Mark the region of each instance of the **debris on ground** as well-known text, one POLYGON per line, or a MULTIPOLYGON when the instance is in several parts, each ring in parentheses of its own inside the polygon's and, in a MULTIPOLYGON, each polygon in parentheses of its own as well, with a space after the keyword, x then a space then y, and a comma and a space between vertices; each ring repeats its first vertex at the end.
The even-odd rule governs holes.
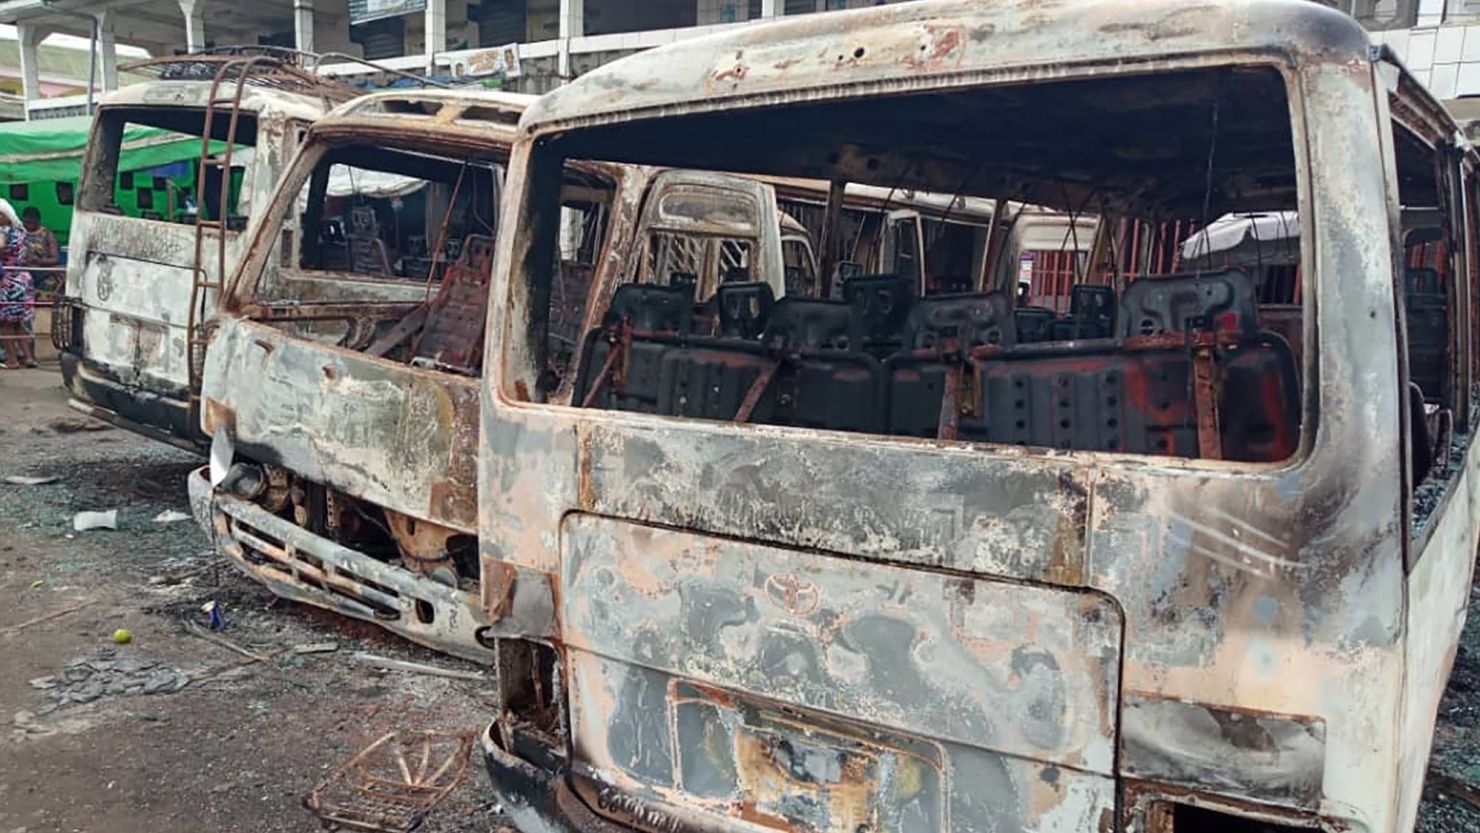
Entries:
POLYGON ((432 732, 405 734, 393 731, 384 735, 362 750, 304 798, 304 805, 325 824, 386 833, 407 833, 421 825, 427 815, 465 776, 473 747, 474 732, 454 733, 432 732))
POLYGON ((482 673, 450 669, 423 663, 410 662, 383 657, 363 652, 357 652, 352 656, 355 662, 384 670, 392 670, 479 682, 485 681, 488 677, 482 673))
POLYGON ((48 423, 46 427, 56 434, 71 434, 83 432, 102 432, 114 430, 112 426, 92 419, 72 418, 55 419, 48 423))
POLYGON ((31 486, 44 485, 58 482, 60 478, 53 476, 6 475, 3 479, 5 483, 12 485, 31 486))
POLYGON ((191 682, 190 675, 176 668, 156 661, 119 657, 109 648, 93 656, 74 659, 68 662, 60 673, 31 679, 30 686, 45 693, 50 700, 34 710, 36 715, 44 715, 64 706, 89 703, 104 697, 164 694, 179 692, 191 682))
POLYGON ((154 523, 163 524, 178 523, 176 522, 191 520, 191 516, 189 514, 175 510, 165 510, 157 515, 152 519, 154 523))
MULTIPOLYGON (((48 622, 79 611, 88 607, 87 603, 81 603, 53 611, 43 615, 32 618, 5 629, 0 633, 14 634, 36 625, 48 622)), ((43 581, 36 581, 31 584, 31 589, 36 589, 43 585, 43 581)))
POLYGON ((183 626, 186 632, 238 654, 254 662, 267 662, 272 658, 273 654, 264 655, 248 650, 225 638, 211 633, 192 622, 184 622, 183 626))
POLYGON ((202 612, 206 614, 207 621, 211 630, 222 630, 226 628, 226 620, 222 606, 212 599, 201 606, 202 612))
POLYGON ((98 529, 117 530, 117 510, 109 510, 105 511, 80 511, 73 518, 73 530, 78 532, 98 529))

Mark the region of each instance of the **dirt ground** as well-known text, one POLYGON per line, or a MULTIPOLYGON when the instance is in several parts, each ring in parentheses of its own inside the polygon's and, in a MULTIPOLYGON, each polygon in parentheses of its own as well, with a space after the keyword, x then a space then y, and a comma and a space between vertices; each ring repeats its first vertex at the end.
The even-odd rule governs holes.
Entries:
MULTIPOLYGON (((0 371, 0 475, 56 476, 56 483, 28 486, 0 484, 0 727, 7 735, 0 757, 0 833, 209 831, 312 831, 320 825, 301 804, 305 795, 366 744, 391 731, 477 731, 491 711, 485 683, 371 669, 350 659, 357 650, 465 671, 477 669, 348 620, 275 598, 215 558, 193 521, 155 522, 162 511, 188 513, 184 477, 201 459, 92 422, 67 408, 55 366, 32 371, 0 371), (213 600, 224 610, 228 626, 216 634, 240 649, 272 658, 258 663, 189 629, 208 623, 201 606, 213 600), (118 509, 118 531, 72 532, 71 521, 77 511, 118 509), (296 654, 294 646, 335 642, 332 653, 296 654), (132 643, 115 646, 111 635, 120 627, 132 631, 132 643)), ((1465 833, 1480 830, 1480 594, 1474 594, 1469 622, 1442 710, 1418 833, 1465 833)), ((454 793, 431 811, 421 831, 501 831, 475 756, 454 793)))
MULTIPOLYGON (((391 730, 477 731, 490 713, 484 683, 369 668, 351 660, 356 650, 474 673, 481 670, 317 609, 279 601, 214 557, 193 519, 161 524, 153 519, 166 510, 189 514, 184 477, 203 460, 118 430, 109 430, 67 408, 55 366, 36 371, 0 371, 0 475, 57 476, 55 484, 23 486, 0 483, 0 793, 0 833, 82 831, 132 833, 195 830, 271 832, 319 830, 318 821, 301 805, 305 795, 362 747, 391 730), (186 629, 209 624, 201 606, 212 600, 223 608, 228 627, 215 633, 241 649, 272 658, 258 663, 186 629), (72 518, 77 511, 117 509, 119 530, 72 532, 72 518), (332 653, 296 654, 292 647, 335 642, 332 653), (132 643, 116 646, 111 635, 120 627, 132 631, 132 643), (68 613, 16 630, 19 626, 60 610, 68 613)), ((431 811, 421 831, 498 831, 502 826, 489 801, 485 775, 474 756, 455 792, 431 811)))

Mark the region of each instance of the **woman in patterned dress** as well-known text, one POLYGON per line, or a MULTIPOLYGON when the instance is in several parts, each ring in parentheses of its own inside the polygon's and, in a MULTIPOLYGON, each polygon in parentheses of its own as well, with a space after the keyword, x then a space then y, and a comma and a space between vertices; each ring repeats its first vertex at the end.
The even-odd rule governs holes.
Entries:
POLYGON ((8 201, 0 199, 0 233, 4 233, 0 246, 0 293, 0 338, 5 348, 5 367, 11 370, 21 366, 37 367, 29 345, 29 333, 34 314, 34 289, 31 275, 23 269, 27 261, 26 233, 20 219, 8 201))

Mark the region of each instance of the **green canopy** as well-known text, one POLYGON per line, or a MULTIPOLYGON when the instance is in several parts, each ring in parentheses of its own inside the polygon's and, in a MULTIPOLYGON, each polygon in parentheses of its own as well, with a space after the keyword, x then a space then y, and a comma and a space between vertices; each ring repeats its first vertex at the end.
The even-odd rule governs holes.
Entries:
MULTIPOLYGON (((79 177, 83 154, 91 131, 92 119, 88 115, 65 118, 0 124, 0 185, 53 181, 76 181, 79 177)), ((118 171, 145 170, 180 161, 199 159, 202 139, 164 129, 130 124, 125 129, 118 171)), ((225 142, 212 142, 211 154, 224 150, 225 142)))

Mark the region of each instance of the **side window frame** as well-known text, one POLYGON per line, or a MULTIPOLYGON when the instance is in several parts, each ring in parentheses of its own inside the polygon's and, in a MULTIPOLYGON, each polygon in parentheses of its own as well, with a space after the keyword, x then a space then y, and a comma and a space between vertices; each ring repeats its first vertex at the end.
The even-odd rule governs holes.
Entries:
MULTIPOLYGON (((1474 368, 1473 271, 1477 266, 1475 223, 1476 204, 1464 149, 1448 141, 1434 145, 1434 170, 1440 233, 1437 245, 1448 330, 1445 387, 1440 396, 1439 413, 1448 412, 1450 419, 1430 422, 1427 408, 1409 415, 1405 454, 1409 456, 1406 474, 1411 512, 1409 570, 1422 558, 1431 537, 1452 498, 1467 450, 1455 450, 1454 437, 1468 432, 1472 414, 1471 382, 1474 368), (1428 439, 1431 453, 1426 472, 1420 479, 1415 463, 1419 440, 1428 439), (1436 437, 1430 426, 1440 429, 1436 437)), ((1408 302, 1408 253, 1406 245, 1399 260, 1400 271, 1395 286, 1404 367, 1399 380, 1411 380, 1412 340, 1408 302)), ((1404 391, 1404 401, 1412 394, 1404 391)))

